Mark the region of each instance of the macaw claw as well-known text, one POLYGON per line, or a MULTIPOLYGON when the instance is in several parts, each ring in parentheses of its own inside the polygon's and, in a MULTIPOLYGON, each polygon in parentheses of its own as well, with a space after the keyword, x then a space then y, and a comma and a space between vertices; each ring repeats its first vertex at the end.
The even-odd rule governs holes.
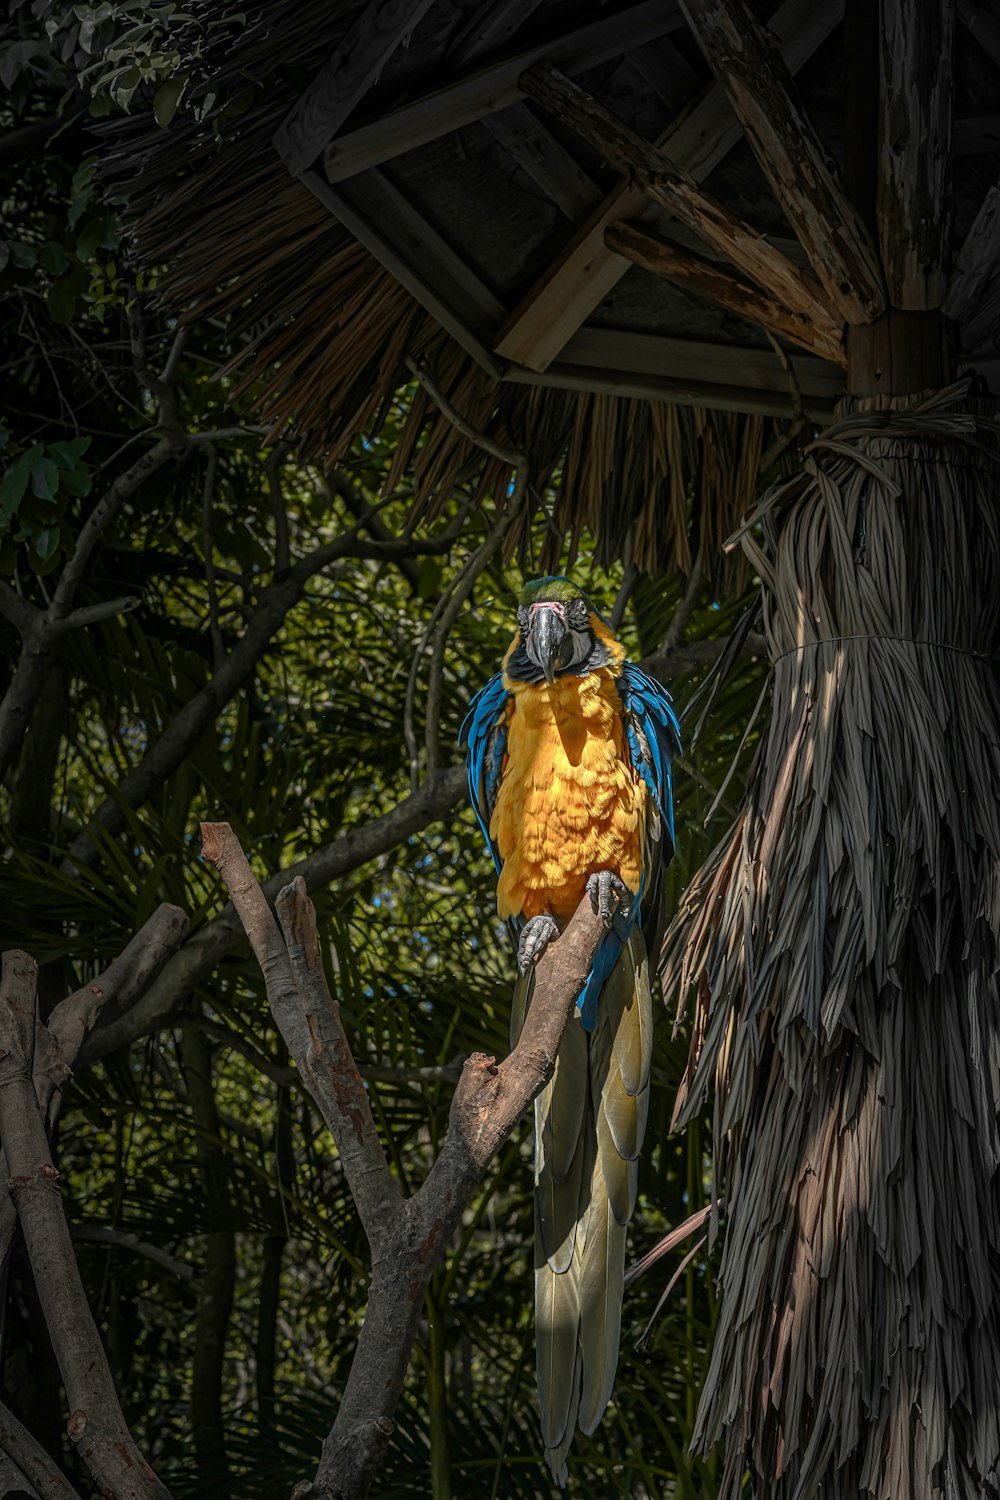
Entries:
POLYGON ((531 918, 525 925, 520 934, 517 959, 519 972, 523 975, 539 960, 548 944, 558 935, 558 927, 554 918, 546 913, 531 918))
POLYGON ((631 907, 628 898, 631 894, 621 878, 611 870, 602 870, 591 875, 587 881, 586 887, 594 912, 599 914, 606 927, 611 927, 616 914, 626 918, 631 907))

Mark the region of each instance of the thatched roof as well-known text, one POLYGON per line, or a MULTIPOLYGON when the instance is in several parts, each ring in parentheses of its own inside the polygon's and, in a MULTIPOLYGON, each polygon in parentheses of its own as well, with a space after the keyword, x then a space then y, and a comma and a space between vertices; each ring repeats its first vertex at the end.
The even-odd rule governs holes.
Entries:
MULTIPOLYGON (((160 283, 165 304, 188 315, 234 312, 241 384, 276 431, 290 423, 310 452, 335 461, 357 432, 375 423, 417 358, 465 419, 504 448, 529 455, 532 482, 509 544, 524 542, 544 484, 559 491, 542 563, 552 561, 567 534, 592 527, 609 553, 634 557, 646 568, 689 567, 692 545, 713 552, 751 496, 762 454, 794 421, 828 418, 843 384, 839 312, 831 306, 678 6, 659 0, 624 7, 527 0, 380 0, 364 5, 317 0, 260 0, 249 8, 226 0, 195 0, 182 48, 191 75, 184 108, 166 131, 139 116, 112 130, 107 168, 129 193, 137 256, 168 268, 160 283), (554 64, 647 144, 662 142, 667 156, 722 207, 763 234, 761 284, 777 266, 785 278, 783 308, 706 238, 698 207, 680 223, 674 183, 655 201, 630 137, 618 156, 603 116, 592 128, 552 102, 544 64, 554 64), (642 186, 622 181, 623 160, 642 186)), ((971 4, 962 5, 952 140, 956 248, 962 245, 1000 164, 999 35, 971 4)), ((827 156, 842 158, 844 49, 838 0, 787 0, 769 17, 827 156)), ((412 461, 423 505, 474 469, 483 494, 508 495, 510 465, 482 455, 422 393, 416 400, 392 480, 412 461)), ((961 358, 991 373, 998 363, 991 339, 1000 282, 983 298, 983 277, 960 322, 961 358)))

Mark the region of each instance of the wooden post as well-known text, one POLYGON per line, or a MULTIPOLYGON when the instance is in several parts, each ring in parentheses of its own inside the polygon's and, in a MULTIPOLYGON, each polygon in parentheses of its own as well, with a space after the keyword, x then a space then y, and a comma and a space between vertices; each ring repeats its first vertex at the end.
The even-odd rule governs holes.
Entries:
MULTIPOLYGON (((883 139, 888 119, 887 90, 895 96, 901 88, 884 53, 886 23, 900 10, 896 0, 884 0, 881 9, 870 0, 847 0, 845 11, 845 57, 847 72, 844 125, 846 188, 860 217, 871 228, 881 218, 883 257, 896 242, 902 244, 909 201, 898 195, 894 160, 883 139), (891 229, 885 217, 895 196, 895 229, 891 229)), ((958 363, 954 325, 941 312, 939 294, 937 304, 906 310, 895 304, 871 324, 850 326, 846 331, 847 392, 855 396, 903 396, 941 388, 954 380, 958 363)), ((943 167, 940 161, 926 164, 924 202, 943 197, 943 167)), ((915 52, 908 60, 908 87, 917 88, 926 71, 915 52)), ((903 300, 900 275, 886 274, 891 297, 896 304, 903 300)), ((933 211, 949 220, 946 203, 937 200, 933 211)), ((947 150, 942 127, 936 143, 939 150, 947 150)), ((923 238, 935 241, 931 226, 926 227, 923 238)), ((933 105, 939 106, 938 90, 933 90, 933 105)), ((932 107, 926 103, 917 115, 932 107)))
POLYGON ((938 308, 913 312, 890 307, 874 324, 848 326, 846 338, 847 358, 847 391, 854 396, 902 396, 940 389, 954 381, 957 366, 954 327, 938 308))

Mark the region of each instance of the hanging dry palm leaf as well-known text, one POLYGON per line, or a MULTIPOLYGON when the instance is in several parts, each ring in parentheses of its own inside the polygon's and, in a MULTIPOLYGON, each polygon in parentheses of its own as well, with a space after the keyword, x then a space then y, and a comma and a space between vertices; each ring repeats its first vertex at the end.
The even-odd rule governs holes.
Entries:
POLYGON ((670 998, 696 993, 694 1039, 677 1115, 689 1120, 715 1076, 715 1153, 726 1200, 721 1316, 695 1440, 705 1450, 725 1433, 729 1444, 721 1500, 734 1500, 749 1463, 757 1496, 772 1500, 873 1496, 880 1500, 974 1500, 997 1494, 1000 1459, 1000 993, 1000 700, 993 666, 1000 640, 996 603, 1000 574, 998 426, 961 384, 920 403, 859 401, 812 449, 804 472, 772 491, 742 545, 762 580, 765 626, 774 665, 772 712, 739 820, 699 874, 666 940, 664 984, 670 998))

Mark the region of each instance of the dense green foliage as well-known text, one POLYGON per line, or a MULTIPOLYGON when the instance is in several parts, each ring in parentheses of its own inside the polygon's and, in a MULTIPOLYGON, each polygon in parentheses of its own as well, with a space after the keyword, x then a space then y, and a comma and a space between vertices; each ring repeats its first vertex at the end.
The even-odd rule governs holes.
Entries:
MULTIPOLYGON (((43 1010, 104 967, 163 900, 184 908, 195 933, 222 908, 218 877, 198 860, 198 820, 229 819, 261 874, 275 872, 371 821, 406 797, 426 770, 427 629, 490 525, 491 509, 452 494, 429 529, 407 529, 407 492, 380 494, 408 396, 332 475, 299 465, 291 446, 264 447, 250 415, 234 413, 214 372, 232 353, 225 324, 196 323, 185 339, 155 310, 155 280, 131 277, 117 213, 94 176, 91 113, 138 105, 170 112, 159 61, 139 78, 114 73, 129 6, 66 7, 49 29, 23 4, 0 37, 4 182, 0 285, 5 400, 0 435, 0 574, 10 595, 45 611, 97 505, 116 481, 127 490, 89 558, 73 606, 125 605, 60 637, 29 699, 27 721, 2 772, 3 947, 24 947, 40 961, 43 1010), (278 596, 291 567, 324 548, 296 600, 278 596), (139 786, 129 775, 172 745, 178 749, 139 786), (219 687, 242 647, 248 663, 225 694, 219 687), (193 702, 208 704, 203 728, 183 728, 193 702)), ((91 1053, 68 1088, 54 1146, 85 1280, 135 1438, 177 1495, 279 1496, 311 1471, 329 1426, 365 1307, 366 1248, 332 1146, 314 1105, 290 1072, 248 950, 237 945, 209 976, 173 995, 170 1013, 91 1053), (167 1253, 156 1261, 125 1236, 167 1253)), ((446 1125, 455 1058, 475 1050, 504 1053, 513 961, 493 907, 493 879, 472 815, 463 805, 315 892, 328 966, 394 1169, 408 1186, 422 1180, 446 1125)), ((435 1282, 379 1495, 535 1496, 550 1493, 533 1412, 530 1133, 526 1126, 499 1156, 435 1282)), ((571 1454, 571 1490, 580 1496, 712 1494, 711 1475, 686 1455, 712 1318, 711 1265, 699 1254, 669 1296, 641 1352, 633 1349, 684 1249, 660 1264, 630 1292, 617 1394, 600 1430, 571 1454)), ((679 850, 667 887, 672 904, 728 821, 748 755, 718 807, 713 807, 761 688, 763 666, 744 657, 678 777, 679 850)), ((702 1202, 708 1190, 700 1132, 671 1137, 668 1120, 686 1046, 662 1012, 633 1246, 639 1254, 702 1202)), ((633 655, 653 653, 676 621, 668 680, 682 709, 747 600, 718 601, 707 581, 683 607, 684 579, 640 580, 621 627, 633 655)), ((506 649, 522 571, 493 554, 445 643, 440 720, 428 738, 449 765, 466 704, 506 649)), ((3 1400, 70 1469, 65 1406, 22 1248, 11 1260, 3 1328, 3 1400)), ((26 669, 14 605, 0 622, 3 687, 26 669)), ((593 568, 584 543, 572 576, 609 607, 621 580, 593 568)))

